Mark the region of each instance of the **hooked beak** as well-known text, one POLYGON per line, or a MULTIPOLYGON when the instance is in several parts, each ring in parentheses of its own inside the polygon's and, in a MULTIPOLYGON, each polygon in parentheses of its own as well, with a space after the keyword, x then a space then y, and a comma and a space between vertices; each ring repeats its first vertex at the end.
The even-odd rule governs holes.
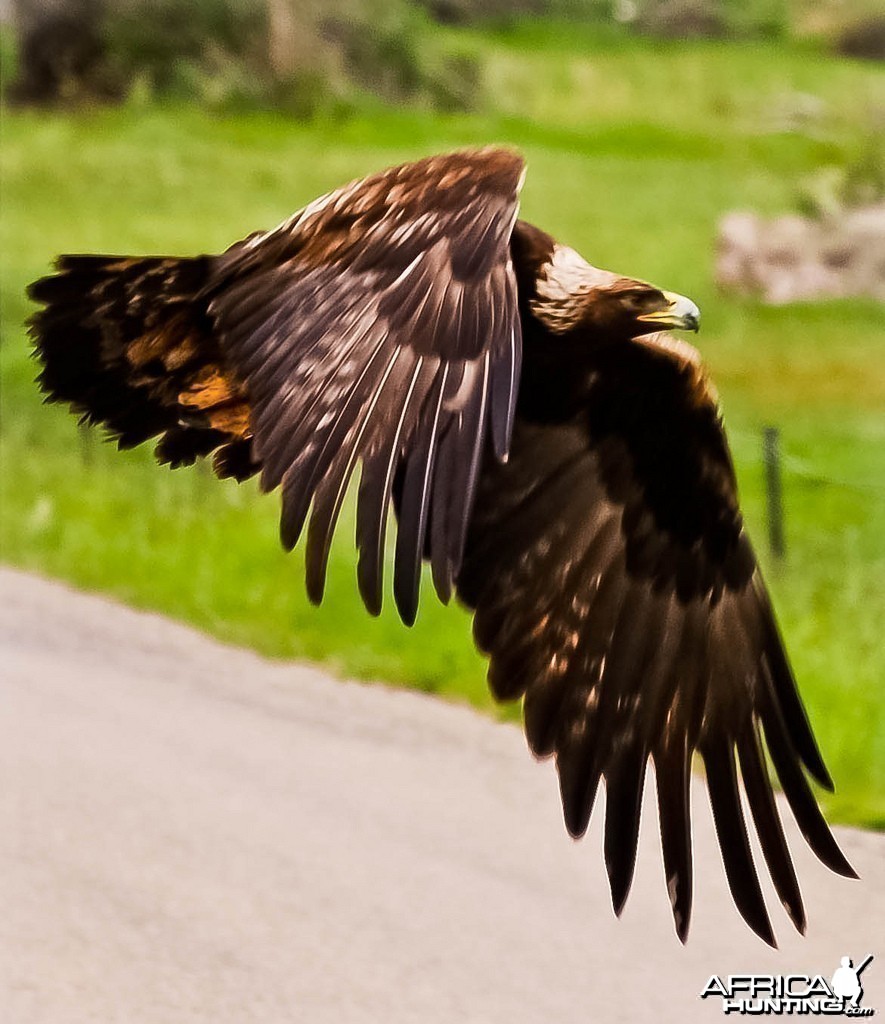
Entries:
POLYGON ((700 322, 700 311, 696 304, 686 297, 671 292, 662 292, 667 304, 664 309, 639 315, 636 319, 640 321, 652 323, 662 328, 686 330, 698 332, 700 322))

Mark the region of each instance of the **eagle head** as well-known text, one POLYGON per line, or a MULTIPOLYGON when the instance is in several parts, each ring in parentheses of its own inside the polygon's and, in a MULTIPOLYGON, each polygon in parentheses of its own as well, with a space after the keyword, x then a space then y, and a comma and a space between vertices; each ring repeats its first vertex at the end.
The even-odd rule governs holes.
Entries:
POLYGON ((623 276, 590 265, 578 253, 566 246, 555 245, 546 260, 539 265, 534 285, 534 296, 530 305, 533 314, 553 333, 564 334, 591 332, 595 338, 631 338, 671 329, 698 331, 701 312, 692 300, 640 280, 623 276))

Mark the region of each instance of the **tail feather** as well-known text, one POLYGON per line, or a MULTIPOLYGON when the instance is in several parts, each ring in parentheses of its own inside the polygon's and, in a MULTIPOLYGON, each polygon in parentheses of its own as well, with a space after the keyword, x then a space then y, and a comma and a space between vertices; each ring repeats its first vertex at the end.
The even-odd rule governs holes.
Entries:
POLYGON ((29 297, 43 306, 29 321, 36 354, 42 364, 38 382, 49 401, 67 403, 85 422, 104 425, 120 448, 130 448, 157 436, 156 458, 175 467, 213 453, 217 474, 244 479, 258 470, 252 459, 248 403, 244 391, 223 361, 201 295, 211 271, 211 258, 87 256, 61 256, 54 274, 31 284, 29 297))

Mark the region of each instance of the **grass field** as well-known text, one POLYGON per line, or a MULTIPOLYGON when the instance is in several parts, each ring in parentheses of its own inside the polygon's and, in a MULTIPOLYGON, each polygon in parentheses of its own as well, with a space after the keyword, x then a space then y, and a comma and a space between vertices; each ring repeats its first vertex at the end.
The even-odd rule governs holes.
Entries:
POLYGON ((2 493, 2 559, 180 617, 232 642, 248 644, 268 654, 316 659, 347 675, 408 684, 489 707, 482 659, 472 650, 467 615, 425 597, 415 629, 406 631, 388 606, 379 621, 366 616, 356 597, 351 525, 344 519, 333 551, 325 606, 316 611, 302 594, 300 554, 285 556, 277 547, 276 498, 259 496, 251 485, 221 484, 200 468, 172 473, 154 467, 148 450, 120 454, 82 434, 65 411, 41 406, 24 335, 25 287, 62 251, 186 253, 217 250, 254 228, 273 225, 301 204, 342 181, 399 160, 462 144, 505 140, 523 147, 530 161, 522 213, 582 251, 591 260, 693 296, 705 313, 700 343, 722 395, 750 528, 765 551, 759 430, 770 422, 781 428, 786 457, 787 559, 766 567, 799 680, 838 790, 824 801, 836 820, 885 826, 885 642, 885 341, 881 306, 851 301, 772 310, 719 297, 712 281, 712 244, 719 213, 739 206, 774 211, 789 207, 802 176, 847 159, 862 142, 867 108, 885 107, 882 72, 799 49, 707 44, 661 47, 526 26, 512 32, 467 38, 486 52, 488 79, 483 113, 453 117, 366 107, 337 122, 303 125, 274 116, 215 116, 194 110, 135 106, 76 114, 2 114, 2 493), (784 131, 780 114, 801 92, 818 96, 824 114, 803 130, 784 131))

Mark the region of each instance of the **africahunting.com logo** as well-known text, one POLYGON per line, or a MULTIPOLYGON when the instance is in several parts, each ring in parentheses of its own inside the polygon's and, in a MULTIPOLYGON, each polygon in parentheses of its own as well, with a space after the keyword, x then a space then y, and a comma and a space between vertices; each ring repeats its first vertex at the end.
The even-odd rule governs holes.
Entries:
POLYGON ((822 975, 791 974, 781 975, 745 974, 710 977, 700 994, 702 999, 720 998, 724 1014, 779 1015, 795 1014, 824 1015, 841 1015, 853 1017, 870 1017, 876 1012, 873 1008, 862 1006, 863 990, 860 976, 874 958, 869 954, 857 967, 849 956, 841 957, 841 963, 829 981, 822 975))

